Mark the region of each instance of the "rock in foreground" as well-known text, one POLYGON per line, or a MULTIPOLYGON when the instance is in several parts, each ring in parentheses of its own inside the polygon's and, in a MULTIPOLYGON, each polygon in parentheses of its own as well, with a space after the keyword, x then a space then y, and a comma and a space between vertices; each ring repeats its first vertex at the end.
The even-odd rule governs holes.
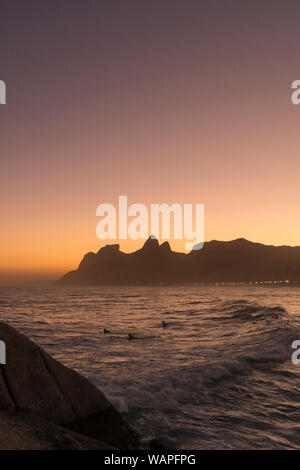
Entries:
POLYGON ((47 421, 40 417, 22 413, 0 412, 0 449, 3 450, 113 450, 114 448, 104 443, 70 431, 47 421))
MULTIPOLYGON (((0 411, 15 413, 17 419, 21 420, 19 412, 40 417, 47 421, 101 442, 119 449, 133 449, 138 447, 138 440, 136 434, 119 413, 105 397, 102 392, 81 375, 59 363, 26 337, 1 321, 0 326, 0 339, 6 343, 7 353, 6 364, 0 366, 0 411)), ((1 431, 0 433, 0 448, 7 446, 7 442, 1 442, 1 431)))

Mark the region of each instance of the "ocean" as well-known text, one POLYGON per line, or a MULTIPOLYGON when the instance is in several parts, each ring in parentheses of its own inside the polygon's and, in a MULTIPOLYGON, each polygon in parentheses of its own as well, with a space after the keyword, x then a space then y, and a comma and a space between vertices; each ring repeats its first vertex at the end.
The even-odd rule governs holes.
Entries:
POLYGON ((45 287, 0 287, 0 318, 28 336, 61 362, 84 375, 103 391, 139 434, 145 446, 153 438, 158 438, 174 449, 291 449, 300 447, 300 367, 291 363, 292 342, 300 338, 300 288, 285 286, 227 286, 162 287, 119 287, 67 288, 45 287), (103 334, 103 328, 109 329, 110 334, 103 334), (127 339, 130 332, 134 339, 127 339))

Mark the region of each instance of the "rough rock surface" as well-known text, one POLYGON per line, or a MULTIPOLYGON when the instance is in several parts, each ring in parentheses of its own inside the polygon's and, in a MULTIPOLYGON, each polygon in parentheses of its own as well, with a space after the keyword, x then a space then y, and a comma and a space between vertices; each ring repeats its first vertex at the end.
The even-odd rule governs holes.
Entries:
POLYGON ((67 430, 62 427, 49 422, 40 417, 22 413, 0 412, 0 449, 3 450, 113 450, 114 448, 104 443, 67 430))
POLYGON ((105 397, 102 392, 81 375, 63 365, 51 357, 34 343, 11 327, 0 321, 0 339, 6 343, 6 364, 0 366, 0 411, 15 412, 21 412, 41 417, 55 424, 63 426, 69 430, 77 432, 120 449, 129 449, 138 447, 138 440, 135 433, 118 412, 105 397))

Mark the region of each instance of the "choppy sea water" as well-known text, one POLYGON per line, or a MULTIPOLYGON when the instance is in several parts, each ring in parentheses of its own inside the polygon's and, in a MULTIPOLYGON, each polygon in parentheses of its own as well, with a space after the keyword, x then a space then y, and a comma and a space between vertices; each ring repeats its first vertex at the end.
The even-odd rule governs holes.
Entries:
POLYGON ((292 341, 300 338, 300 289, 295 287, 253 287, 222 286, 194 287, 101 288, 0 288, 0 318, 27 335, 57 359, 86 376, 101 389, 139 433, 146 444, 153 437, 161 438, 171 446, 188 449, 233 449, 300 448, 300 366, 291 364, 292 341), (103 328, 108 328, 111 334, 103 335, 103 328), (160 324, 163 320, 168 324, 164 329, 160 324), (136 338, 128 340, 128 332, 136 338))

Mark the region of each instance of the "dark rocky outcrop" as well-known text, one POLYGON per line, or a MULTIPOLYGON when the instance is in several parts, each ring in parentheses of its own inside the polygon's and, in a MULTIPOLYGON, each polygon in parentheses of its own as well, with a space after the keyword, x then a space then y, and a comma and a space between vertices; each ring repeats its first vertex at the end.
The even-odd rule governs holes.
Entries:
POLYGON ((194 250, 187 254, 175 252, 171 250, 169 243, 165 242, 160 245, 157 240, 150 237, 141 249, 129 254, 121 252, 118 245, 114 245, 103 247, 96 253, 90 253, 84 257, 77 270, 70 272, 57 282, 61 285, 154 285, 164 284, 168 285, 192 283, 238 282, 259 282, 276 280, 289 280, 295 282, 300 282, 300 247, 279 246, 279 247, 265 245, 248 241, 242 238, 227 242, 213 241, 205 243, 203 248, 199 250, 194 250))
POLYGON ((7 412, 0 412, 0 449, 3 450, 113 450, 115 449, 107 444, 70 431, 60 426, 54 424, 40 417, 28 414, 7 412))
MULTIPOLYGON (((105 397, 102 392, 81 375, 59 363, 26 337, 1 321, 0 326, 0 339, 6 343, 6 364, 0 366, 0 412, 11 412, 2 419, 13 421, 12 416, 19 413, 31 415, 68 429, 68 435, 72 436, 72 431, 76 431, 86 436, 104 443, 110 448, 110 446, 122 449, 129 449, 138 447, 138 440, 135 433, 118 412, 105 397)), ((30 426, 29 422, 20 417, 20 426, 30 426)), ((0 422, 0 448, 2 447, 1 438, 1 419, 0 422)), ((81 445, 90 445, 88 439, 81 445)), ((34 440, 33 444, 41 445, 34 440)), ((61 436, 65 435, 60 430, 61 436)), ((68 445, 71 445, 72 437, 68 445)), ((41 423, 42 428, 46 425, 41 423)))

